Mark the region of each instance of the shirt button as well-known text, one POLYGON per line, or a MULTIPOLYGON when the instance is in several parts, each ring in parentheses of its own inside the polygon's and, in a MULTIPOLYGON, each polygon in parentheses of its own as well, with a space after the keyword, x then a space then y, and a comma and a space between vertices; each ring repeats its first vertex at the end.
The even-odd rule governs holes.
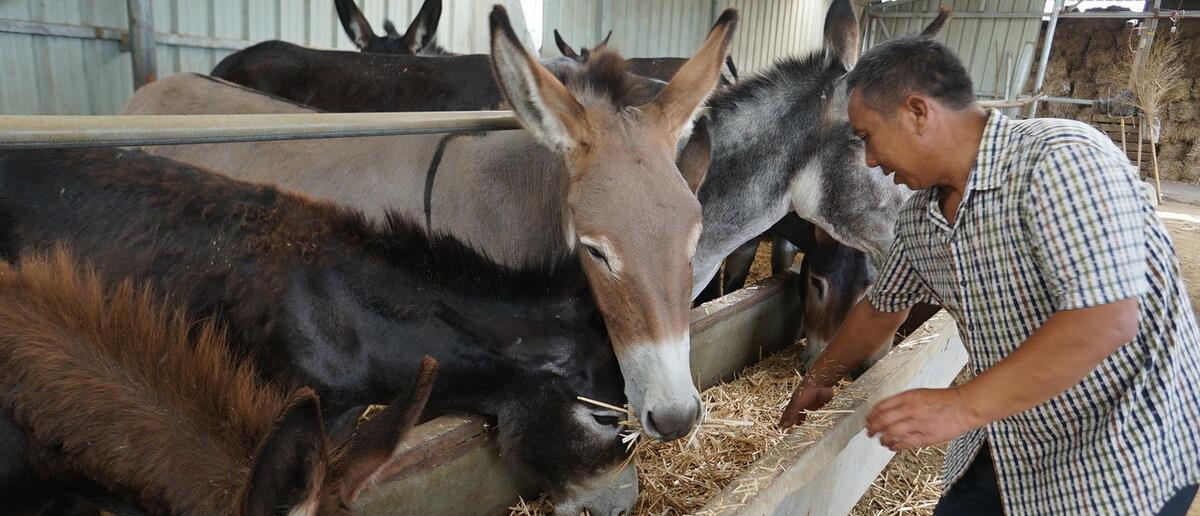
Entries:
POLYGON ((967 281, 965 280, 961 280, 960 282, 960 286, 965 287, 967 286, 967 281))
POLYGON ((950 240, 950 243, 955 244, 959 241, 958 240, 957 236, 952 236, 950 240))

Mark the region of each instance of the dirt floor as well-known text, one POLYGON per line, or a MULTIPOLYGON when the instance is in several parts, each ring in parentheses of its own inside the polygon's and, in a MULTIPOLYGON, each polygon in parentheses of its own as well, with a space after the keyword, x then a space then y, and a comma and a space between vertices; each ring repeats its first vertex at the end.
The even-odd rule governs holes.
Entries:
MULTIPOLYGON (((902 452, 896 455, 888 466, 850 513, 855 516, 898 515, 913 516, 930 515, 940 493, 940 465, 944 454, 945 446, 902 452)), ((1167 202, 1160 207, 1159 212, 1174 241, 1181 264, 1182 274, 1189 291, 1193 309, 1200 312, 1200 206, 1171 202, 1167 202)), ((1200 498, 1193 504, 1187 516, 1200 516, 1200 498)), ((960 376, 958 381, 964 381, 966 377, 960 376)))

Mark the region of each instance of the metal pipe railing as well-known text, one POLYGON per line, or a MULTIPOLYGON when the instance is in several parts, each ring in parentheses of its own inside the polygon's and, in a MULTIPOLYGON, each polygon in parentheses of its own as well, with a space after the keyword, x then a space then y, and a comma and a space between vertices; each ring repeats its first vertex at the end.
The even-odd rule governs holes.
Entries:
MULTIPOLYGON (((1126 11, 1104 11, 1059 13, 1058 18, 1063 19, 1169 19, 1173 11, 1169 9, 1156 9, 1144 12, 1126 11)), ((956 19, 1022 19, 1049 18, 1052 13, 1016 12, 957 12, 952 15, 956 19)), ((921 19, 930 19, 938 14, 935 12, 872 12, 867 15, 874 18, 921 19)), ((1181 18, 1200 18, 1200 11, 1182 11, 1177 15, 1181 18)), ((892 4, 882 4, 888 6, 892 4)))
POLYGON ((129 22, 129 44, 132 62, 133 82, 135 90, 157 79, 156 43, 153 22, 152 0, 127 0, 127 11, 129 22))
MULTIPOLYGON (((1049 59, 1059 18, 1064 4, 1064 0, 1055 0, 1054 7, 1046 28, 1037 70, 1032 88, 1032 92, 1041 92, 1043 86, 1049 59)), ((1029 118, 1035 118, 1038 105, 1038 101, 1034 100, 1029 106, 1027 116, 1029 118)))
POLYGON ((271 114, 171 115, 62 116, 52 115, 0 115, 0 149, 137 146, 146 145, 166 145, 377 136, 520 129, 520 125, 511 111, 461 111, 454 112, 356 113, 271 114))

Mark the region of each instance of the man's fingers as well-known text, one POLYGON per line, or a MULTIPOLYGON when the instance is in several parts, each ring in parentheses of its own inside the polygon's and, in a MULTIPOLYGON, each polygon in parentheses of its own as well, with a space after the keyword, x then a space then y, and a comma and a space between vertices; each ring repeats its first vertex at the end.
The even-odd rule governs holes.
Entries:
POLYGON ((874 410, 892 410, 909 404, 917 391, 915 390, 910 390, 889 397, 881 401, 875 406, 874 410))
POLYGON ((877 406, 869 412, 866 421, 866 428, 870 437, 902 422, 906 421, 914 417, 914 413, 905 406, 901 406, 891 409, 887 409, 877 406))
POLYGON ((811 397, 802 384, 802 386, 797 387, 783 413, 779 424, 781 428, 785 429, 803 421, 803 417, 800 412, 807 403, 806 399, 811 397))
POLYGON ((785 429, 805 421, 806 417, 803 411, 820 409, 833 398, 833 388, 801 384, 796 390, 784 411, 780 421, 780 427, 785 429))

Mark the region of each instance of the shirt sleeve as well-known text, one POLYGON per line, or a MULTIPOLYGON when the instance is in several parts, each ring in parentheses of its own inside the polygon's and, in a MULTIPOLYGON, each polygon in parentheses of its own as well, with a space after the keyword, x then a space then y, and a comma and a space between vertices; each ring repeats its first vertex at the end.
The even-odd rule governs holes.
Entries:
POLYGON ((1094 145, 1067 144, 1058 146, 1043 156, 1031 177, 1023 217, 1030 244, 1055 310, 1068 310, 1096 306, 1139 296, 1148 290, 1146 250, 1147 217, 1152 215, 1153 207, 1131 165, 1123 157, 1094 145))
POLYGON ((879 276, 879 280, 875 284, 868 295, 868 299, 875 309, 884 312, 897 312, 907 309, 920 302, 930 302, 932 296, 905 254, 902 240, 898 238, 890 249, 879 276))

